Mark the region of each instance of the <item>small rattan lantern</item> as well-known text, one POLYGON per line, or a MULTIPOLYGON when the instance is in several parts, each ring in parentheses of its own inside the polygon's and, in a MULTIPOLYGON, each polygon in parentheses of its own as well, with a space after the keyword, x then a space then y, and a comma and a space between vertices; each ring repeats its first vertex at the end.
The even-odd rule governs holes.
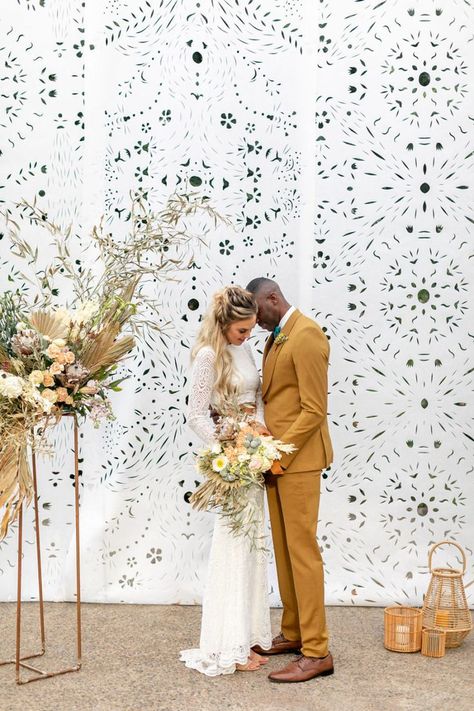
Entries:
POLYGON ((421 648, 422 616, 422 609, 400 606, 385 607, 384 616, 384 647, 392 651, 401 652, 418 652, 421 648))
POLYGON ((444 630, 428 629, 422 629, 422 644, 421 653, 425 656, 437 658, 443 657, 445 653, 446 633, 444 630))
POLYGON ((446 634, 446 648, 458 647, 472 629, 472 623, 471 614, 469 610, 462 579, 466 569, 466 556, 460 545, 452 541, 443 541, 434 545, 430 551, 428 564, 432 576, 424 602, 423 609, 423 628, 444 630, 446 634), (461 553, 463 564, 462 570, 450 568, 432 568, 432 557, 435 550, 441 545, 451 545, 456 547, 461 553))

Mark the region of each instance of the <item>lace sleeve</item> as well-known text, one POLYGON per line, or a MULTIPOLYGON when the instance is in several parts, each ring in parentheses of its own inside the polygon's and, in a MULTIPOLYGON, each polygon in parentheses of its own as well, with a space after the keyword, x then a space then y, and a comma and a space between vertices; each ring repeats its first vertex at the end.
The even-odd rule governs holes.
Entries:
POLYGON ((264 412, 264 406, 262 396, 262 382, 256 364, 252 348, 248 342, 246 342, 245 346, 249 354, 256 371, 258 375, 258 384, 256 392, 256 410, 255 419, 261 424, 265 425, 264 412))
POLYGON ((206 347, 201 349, 197 354, 192 365, 190 384, 188 410, 188 426, 207 444, 213 443, 215 437, 215 428, 211 418, 209 408, 213 389, 215 381, 215 355, 211 349, 206 347))

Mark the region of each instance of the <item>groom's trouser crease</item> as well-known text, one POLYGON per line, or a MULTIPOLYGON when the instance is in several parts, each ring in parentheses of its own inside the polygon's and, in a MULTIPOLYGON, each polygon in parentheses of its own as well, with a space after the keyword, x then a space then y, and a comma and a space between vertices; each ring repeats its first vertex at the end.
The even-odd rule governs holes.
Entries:
POLYGON ((302 652, 305 656, 322 657, 328 653, 328 634, 326 624, 324 602, 324 572, 320 550, 316 538, 320 492, 320 472, 288 472, 282 476, 274 477, 267 487, 268 501, 280 592, 283 608, 281 631, 287 639, 302 642, 302 652))

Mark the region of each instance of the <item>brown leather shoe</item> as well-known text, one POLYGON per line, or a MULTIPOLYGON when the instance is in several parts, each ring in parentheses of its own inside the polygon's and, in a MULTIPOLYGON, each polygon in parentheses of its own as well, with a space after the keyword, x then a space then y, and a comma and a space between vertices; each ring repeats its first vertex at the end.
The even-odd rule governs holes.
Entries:
POLYGON ((307 657, 303 655, 280 670, 275 672, 270 673, 268 677, 272 682, 287 683, 304 682, 319 676, 324 676, 334 674, 333 656, 329 653, 326 657, 322 658, 307 657))
POLYGON ((281 632, 278 636, 273 639, 271 648, 267 650, 263 649, 258 645, 252 647, 252 650, 261 655, 270 655, 283 654, 295 652, 300 652, 301 646, 302 645, 301 641, 291 641, 286 639, 281 632))

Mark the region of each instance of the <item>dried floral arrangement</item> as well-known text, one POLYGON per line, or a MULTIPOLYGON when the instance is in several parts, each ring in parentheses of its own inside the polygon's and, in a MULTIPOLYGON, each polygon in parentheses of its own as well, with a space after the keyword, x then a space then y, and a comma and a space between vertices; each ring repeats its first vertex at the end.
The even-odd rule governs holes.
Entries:
POLYGON ((23 501, 30 503, 33 492, 27 453, 28 446, 40 450, 47 427, 54 425, 66 412, 89 418, 97 425, 103 418, 113 418, 109 394, 118 390, 124 378, 116 378, 117 365, 131 352, 144 329, 157 329, 159 303, 156 297, 156 282, 172 279, 192 262, 192 248, 195 237, 187 232, 186 218, 202 213, 216 224, 221 219, 205 198, 195 194, 170 196, 164 210, 154 214, 140 197, 132 199, 128 235, 119 239, 106 230, 103 218, 94 228, 84 251, 93 251, 93 259, 77 261, 72 254, 75 237, 72 227, 63 230, 35 205, 23 201, 4 214, 13 255, 27 266, 19 275, 26 286, 25 290, 8 291, 0 295, 0 506, 4 511, 0 524, 0 541, 4 538, 23 501), (48 250, 41 249, 22 237, 20 222, 45 231, 53 238, 48 250), (57 280, 68 280, 71 299, 61 306, 57 305, 57 280), (52 255, 51 262, 39 267, 45 251, 52 255))

